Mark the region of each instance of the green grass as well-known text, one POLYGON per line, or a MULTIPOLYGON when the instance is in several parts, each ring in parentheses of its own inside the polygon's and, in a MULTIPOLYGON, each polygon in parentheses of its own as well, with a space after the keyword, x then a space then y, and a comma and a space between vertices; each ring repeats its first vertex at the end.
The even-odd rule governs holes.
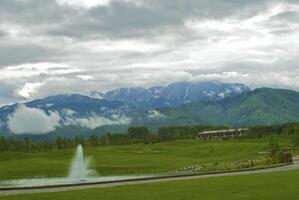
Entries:
MULTIPOLYGON (((110 146, 85 149, 86 155, 90 155, 93 159, 92 166, 102 175, 113 175, 143 173, 150 173, 172 171, 184 167, 211 162, 221 162, 241 160, 252 159, 263 156, 259 152, 267 150, 268 144, 268 139, 245 139, 222 141, 208 141, 182 140, 173 142, 148 145, 139 144, 124 146, 110 146), (212 145, 216 152, 211 152, 212 145)), ((32 154, 22 153, 0 153, 0 180, 9 179, 40 177, 59 177, 66 176, 73 153, 74 149, 45 153, 36 153, 32 154)), ((281 139, 283 143, 288 143, 287 138, 281 139)))
POLYGON ((188 199, 211 200, 263 200, 261 199, 281 200, 285 199, 290 200, 297 200, 299 195, 299 170, 294 171, 278 172, 265 174, 245 175, 222 177, 218 177, 202 179, 166 182, 123 186, 104 188, 81 190, 71 191, 52 193, 32 194, 4 197, 0 197, 0 199, 11 200, 66 200, 79 200, 84 199, 95 200, 99 199, 106 200, 116 200, 120 199, 125 200, 150 200, 154 199, 159 200, 184 200, 188 199))

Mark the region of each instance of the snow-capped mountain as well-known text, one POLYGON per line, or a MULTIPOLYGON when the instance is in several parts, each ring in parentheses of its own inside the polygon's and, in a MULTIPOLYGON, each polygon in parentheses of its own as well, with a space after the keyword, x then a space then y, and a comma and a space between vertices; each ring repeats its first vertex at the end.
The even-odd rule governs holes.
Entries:
POLYGON ((73 125, 91 129, 107 125, 130 125, 132 121, 137 116, 143 113, 150 113, 150 116, 156 117, 159 113, 155 112, 155 109, 167 107, 175 107, 192 102, 207 102, 220 100, 229 97, 234 97, 246 92, 250 91, 249 87, 241 84, 231 84, 216 82, 201 82, 197 83, 183 82, 171 84, 167 86, 157 86, 149 88, 143 88, 139 87, 131 88, 122 88, 104 93, 97 92, 93 92, 88 96, 77 94, 51 96, 27 102, 23 104, 17 104, 6 106, 0 108, 0 129, 9 130, 9 123, 16 127, 16 133, 18 128, 28 127, 28 134, 31 130, 35 131, 35 129, 29 129, 36 126, 26 127, 30 123, 35 123, 35 120, 44 119, 39 123, 44 123, 46 128, 48 125, 50 131, 52 126, 59 127, 73 125), (31 117, 32 119, 26 123, 31 117))
POLYGON ((104 99, 116 101, 120 101, 124 103, 129 105, 133 105, 138 107, 147 109, 152 108, 173 107, 188 103, 201 101, 203 102, 220 100, 227 97, 232 97, 237 96, 245 92, 250 91, 249 87, 245 85, 236 83, 235 84, 223 83, 214 81, 212 82, 200 82, 196 83, 186 82, 181 82, 173 83, 165 87, 161 86, 157 86, 153 87, 147 89, 138 87, 132 88, 122 88, 110 91, 100 96, 104 99))

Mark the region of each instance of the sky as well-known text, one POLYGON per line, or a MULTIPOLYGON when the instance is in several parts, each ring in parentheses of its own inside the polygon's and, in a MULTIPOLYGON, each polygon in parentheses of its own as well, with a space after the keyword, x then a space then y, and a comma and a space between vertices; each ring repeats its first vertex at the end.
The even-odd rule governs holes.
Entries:
POLYGON ((246 84, 253 88, 258 87, 270 87, 291 89, 299 91, 299 0, 189 0, 71 0, 0 0, 0 105, 10 104, 14 102, 23 101, 57 94, 74 93, 87 94, 92 91, 105 91, 121 87, 148 87, 156 85, 163 85, 179 81, 189 81, 193 82, 215 80, 223 82, 236 82, 246 84))

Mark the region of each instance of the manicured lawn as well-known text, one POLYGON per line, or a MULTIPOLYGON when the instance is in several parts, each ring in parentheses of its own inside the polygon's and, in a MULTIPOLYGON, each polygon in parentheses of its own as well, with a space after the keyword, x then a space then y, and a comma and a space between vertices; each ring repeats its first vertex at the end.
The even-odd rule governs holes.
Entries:
MULTIPOLYGON (((171 171, 180 168, 202 163, 215 162, 231 161, 251 159, 264 156, 258 152, 266 151, 268 147, 268 143, 269 139, 245 139, 222 141, 207 141, 185 140, 149 145, 140 144, 123 146, 111 146, 92 148, 85 148, 85 154, 93 157, 92 167, 96 169, 101 175, 112 175, 136 173, 147 173, 171 171), (210 151, 212 146, 215 151, 210 151)), ((74 151, 74 149, 45 153, 35 153, 31 154, 21 153, 0 153, 0 180, 7 179, 27 178, 36 177, 59 177, 66 176, 74 151)), ((288 141, 283 139, 284 144, 288 141)))
POLYGON ((218 177, 202 179, 166 182, 137 185, 121 186, 117 187, 93 189, 72 191, 53 193, 32 194, 4 197, 0 197, 1 200, 69 200, 80 200, 84 199, 93 200, 142 200, 192 200, 196 199, 201 200, 298 200, 299 192, 299 170, 294 171, 270 173, 266 174, 246 175, 223 177, 218 177))

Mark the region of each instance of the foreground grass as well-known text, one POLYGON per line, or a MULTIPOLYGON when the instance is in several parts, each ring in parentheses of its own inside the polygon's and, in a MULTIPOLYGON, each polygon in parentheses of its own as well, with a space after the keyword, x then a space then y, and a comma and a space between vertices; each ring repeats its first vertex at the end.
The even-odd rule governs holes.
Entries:
MULTIPOLYGON (((92 148, 85 148, 85 154, 93 157, 92 167, 96 169, 102 175, 111 175, 137 173, 150 173, 172 171, 176 169, 193 165, 211 162, 220 162, 252 159, 264 156, 258 153, 267 150, 268 146, 268 139, 238 139, 240 140, 217 141, 207 141, 185 140, 163 143, 147 145, 141 144, 121 146, 111 146, 92 148), (213 151, 210 150, 213 146, 213 151)), ((43 153, 35 153, 31 154, 25 153, 0 153, 0 180, 7 179, 27 178, 38 177, 57 177, 66 176, 74 151, 74 149, 43 153)))
POLYGON ((280 200, 284 199, 291 200, 297 200, 299 193, 299 170, 294 171, 278 172, 265 174, 245 175, 222 177, 218 177, 202 179, 166 182, 137 185, 122 186, 116 187, 92 189, 51 193, 32 194, 4 197, 0 197, 1 200, 53 200, 78 200, 85 199, 94 200, 98 199, 109 200, 116 200, 120 199, 125 200, 150 200, 154 199, 159 200, 178 200, 195 199, 214 200, 218 199, 225 200, 259 200, 263 199, 280 200))

